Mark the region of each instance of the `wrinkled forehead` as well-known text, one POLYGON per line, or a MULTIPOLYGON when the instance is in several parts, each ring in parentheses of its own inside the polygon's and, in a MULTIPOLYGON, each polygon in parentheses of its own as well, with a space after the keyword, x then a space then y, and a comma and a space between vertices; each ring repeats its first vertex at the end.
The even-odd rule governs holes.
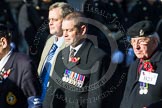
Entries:
POLYGON ((62 10, 58 7, 56 8, 54 8, 49 11, 49 15, 47 16, 52 17, 62 17, 62 10))
POLYGON ((63 19, 63 20, 62 24, 65 25, 69 24, 71 26, 76 26, 77 22, 75 19, 63 19))
POLYGON ((130 39, 133 40, 135 40, 146 39, 150 37, 134 37, 130 39))

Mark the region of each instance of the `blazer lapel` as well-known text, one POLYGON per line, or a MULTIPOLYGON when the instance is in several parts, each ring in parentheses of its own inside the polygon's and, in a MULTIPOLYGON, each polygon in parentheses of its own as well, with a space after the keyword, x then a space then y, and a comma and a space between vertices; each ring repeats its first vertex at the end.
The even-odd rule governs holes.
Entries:
POLYGON ((38 69, 38 74, 41 75, 41 71, 44 63, 47 55, 48 55, 48 53, 52 46, 54 42, 54 36, 51 36, 47 41, 43 51, 42 54, 41 58, 38 69))
POLYGON ((87 59, 88 55, 90 46, 92 45, 88 39, 86 39, 85 42, 76 54, 76 57, 80 57, 83 64, 84 62, 86 64, 87 61, 86 61, 88 58, 87 59))
POLYGON ((66 49, 62 51, 62 59, 65 66, 69 69, 70 69, 76 65, 77 65, 78 62, 69 62, 69 59, 70 47, 66 47, 68 48, 64 48, 66 49))
POLYGON ((64 51, 63 49, 63 54, 62 58, 65 65, 68 69, 70 69, 79 64, 80 64, 80 61, 82 61, 82 63, 86 63, 88 52, 89 49, 91 45, 89 41, 86 39, 85 42, 78 51, 75 56, 76 58, 79 57, 81 57, 79 58, 81 59, 76 62, 69 62, 69 56, 70 50, 70 46, 66 48, 65 49, 64 51))
POLYGON ((135 64, 136 65, 132 67, 134 68, 130 69, 132 70, 131 74, 133 74, 130 76, 133 76, 131 80, 132 81, 128 83, 131 83, 130 89, 131 87, 130 91, 129 95, 130 94, 137 83, 139 78, 139 75, 136 75, 139 73, 137 73, 139 61, 138 59, 135 64))
POLYGON ((61 50, 65 48, 66 46, 64 41, 61 46, 56 50, 58 50, 56 54, 56 51, 55 54, 56 56, 54 58, 52 67, 50 72, 50 76, 52 76, 52 75, 54 71, 53 72, 55 64, 57 57, 61 50))
POLYGON ((54 40, 51 36, 51 38, 47 43, 45 49, 44 53, 43 51, 44 55, 47 55, 45 56, 43 56, 43 62, 44 62, 47 56, 49 51, 51 48, 54 42, 54 40))
POLYGON ((65 66, 67 67, 68 63, 69 53, 70 47, 69 46, 63 50, 62 51, 62 59, 65 66))
POLYGON ((11 69, 10 74, 12 73, 14 69, 13 65, 14 61, 16 58, 16 53, 12 52, 11 56, 10 57, 4 67, 4 68, 6 71, 10 69, 11 69))

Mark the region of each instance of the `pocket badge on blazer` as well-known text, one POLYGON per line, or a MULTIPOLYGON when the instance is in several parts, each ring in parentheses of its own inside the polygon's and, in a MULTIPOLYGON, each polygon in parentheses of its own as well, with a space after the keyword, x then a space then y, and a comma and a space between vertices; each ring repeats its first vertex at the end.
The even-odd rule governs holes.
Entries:
POLYGON ((6 101, 9 105, 13 105, 16 104, 17 100, 16 96, 11 92, 8 92, 7 96, 6 97, 6 101))

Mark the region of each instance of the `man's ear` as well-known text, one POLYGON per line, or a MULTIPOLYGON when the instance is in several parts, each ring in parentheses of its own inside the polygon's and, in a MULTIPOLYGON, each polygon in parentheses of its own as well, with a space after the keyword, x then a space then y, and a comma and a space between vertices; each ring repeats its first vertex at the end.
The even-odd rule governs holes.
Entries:
POLYGON ((3 38, 0 38, 0 46, 2 46, 2 48, 6 48, 7 46, 7 39, 5 37, 1 37, 3 38))
POLYGON ((153 39, 153 43, 155 44, 158 43, 158 40, 155 36, 153 39))
POLYGON ((85 34, 87 30, 87 29, 86 25, 82 25, 81 28, 80 33, 82 34, 80 35, 85 35, 85 34))

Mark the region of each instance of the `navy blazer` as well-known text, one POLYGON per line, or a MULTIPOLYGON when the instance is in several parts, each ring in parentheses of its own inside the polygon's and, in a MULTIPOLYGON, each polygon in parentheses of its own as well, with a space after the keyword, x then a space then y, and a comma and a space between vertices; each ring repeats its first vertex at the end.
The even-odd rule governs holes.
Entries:
MULTIPOLYGON (((0 84, 0 108, 28 108, 28 101, 29 97, 35 97, 40 96, 41 92, 41 84, 40 84, 36 69, 33 64, 30 58, 24 54, 16 53, 13 52, 4 67, 5 70, 11 69, 11 71, 8 77, 1 83, 0 84)), ((35 106, 34 108, 36 108, 35 106)))

